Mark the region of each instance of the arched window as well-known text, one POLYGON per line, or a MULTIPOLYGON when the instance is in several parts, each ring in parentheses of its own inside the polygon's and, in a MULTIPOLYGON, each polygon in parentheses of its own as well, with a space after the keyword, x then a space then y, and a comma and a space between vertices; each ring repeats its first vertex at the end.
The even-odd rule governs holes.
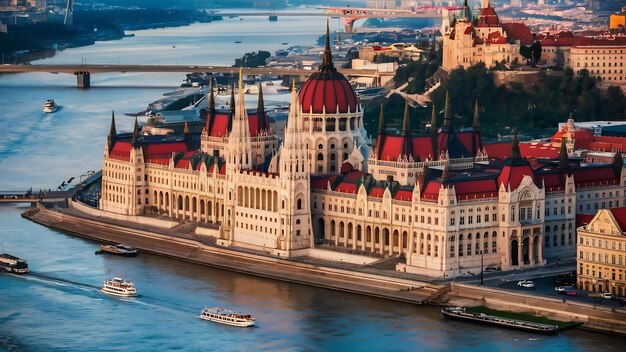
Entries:
POLYGON ((297 199, 297 209, 300 210, 302 209, 302 201, 301 199, 297 199))
POLYGON ((318 153, 317 155, 317 159, 318 161, 322 161, 324 160, 323 153, 318 153))

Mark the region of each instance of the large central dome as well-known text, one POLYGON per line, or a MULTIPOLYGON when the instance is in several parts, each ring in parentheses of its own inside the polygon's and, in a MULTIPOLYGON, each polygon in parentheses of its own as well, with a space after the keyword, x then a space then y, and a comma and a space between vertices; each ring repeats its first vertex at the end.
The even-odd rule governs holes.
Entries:
POLYGON ((356 95, 349 82, 333 65, 329 41, 329 28, 327 23, 325 47, 323 61, 318 71, 311 75, 303 86, 298 95, 299 102, 304 113, 308 113, 311 111, 316 114, 329 113, 339 113, 356 112, 358 104, 356 95))

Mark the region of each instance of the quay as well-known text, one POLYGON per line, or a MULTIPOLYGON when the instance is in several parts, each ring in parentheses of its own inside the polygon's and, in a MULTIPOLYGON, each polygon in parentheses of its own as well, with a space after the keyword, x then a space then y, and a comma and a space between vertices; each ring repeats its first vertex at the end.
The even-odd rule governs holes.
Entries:
MULTIPOLYGON (((455 283, 440 284, 385 275, 384 270, 377 273, 372 268, 367 272, 360 271, 324 263, 310 263, 279 258, 273 256, 220 247, 197 239, 192 236, 173 236, 175 232, 159 231, 149 226, 149 220, 129 226, 115 220, 80 212, 83 205, 67 201, 76 208, 48 208, 42 202, 24 212, 23 217, 44 226, 98 242, 122 242, 146 252, 198 264, 261 277, 313 286, 415 304, 470 306, 483 306, 493 309, 544 316, 553 320, 581 323, 581 328, 606 333, 626 335, 626 310, 622 308, 601 307, 583 303, 521 293, 496 288, 455 283)), ((189 224, 178 224, 175 228, 185 227, 189 224)))

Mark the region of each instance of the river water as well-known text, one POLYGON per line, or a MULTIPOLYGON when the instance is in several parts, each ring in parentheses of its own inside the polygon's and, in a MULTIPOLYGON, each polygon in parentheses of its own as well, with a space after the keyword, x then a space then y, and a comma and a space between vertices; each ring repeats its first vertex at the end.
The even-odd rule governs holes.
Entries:
MULTIPOLYGON (((0 250, 27 259, 33 272, 24 276, 0 274, 0 351, 117 351, 199 350, 330 351, 360 350, 365 351, 459 350, 470 351, 562 351, 617 350, 626 343, 626 339, 577 330, 547 337, 444 320, 437 308, 417 306, 253 277, 181 262, 146 254, 131 258, 93 255, 98 244, 48 229, 25 220, 19 216, 26 206, 2 205, 0 209, 0 250), (221 306, 251 313, 257 318, 257 326, 248 330, 202 321, 196 318, 204 306, 221 306), (141 296, 133 299, 118 299, 105 296, 98 291, 105 278, 120 276, 134 282, 141 296)), ((110 122, 110 112, 115 108, 118 130, 130 130, 133 120, 122 113, 139 111, 163 93, 176 87, 185 76, 178 74, 97 74, 92 77, 92 89, 77 90, 74 76, 46 74, 0 75, 0 191, 55 188, 64 180, 101 167, 103 147, 110 122), (61 107, 57 113, 45 115, 41 111, 45 99, 56 99, 61 107)), ((324 18, 280 18, 276 23, 261 18, 231 19, 221 22, 168 29, 137 31, 135 37, 63 51, 41 63, 124 63, 212 65, 230 64, 245 52, 261 49, 272 51, 283 47, 282 43, 312 45, 324 29, 324 18)))

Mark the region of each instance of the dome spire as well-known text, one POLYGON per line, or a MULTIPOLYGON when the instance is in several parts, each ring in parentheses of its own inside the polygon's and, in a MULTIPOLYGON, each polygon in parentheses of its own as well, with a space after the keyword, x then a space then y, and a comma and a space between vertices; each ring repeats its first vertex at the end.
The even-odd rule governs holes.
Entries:
POLYGON ((235 90, 234 84, 231 84, 231 90, 230 105, 230 109, 228 125, 228 128, 229 134, 232 129, 232 121, 235 115, 236 109, 235 103, 234 88, 235 90))
POLYGON ((324 49, 322 66, 321 64, 320 69, 333 69, 334 67, 332 60, 332 54, 330 46, 330 37, 329 24, 329 20, 327 17, 326 30, 325 47, 324 49))
POLYGON ((215 112, 215 100, 214 93, 213 89, 214 89, 213 77, 211 77, 210 81, 209 90, 210 88, 209 97, 209 114, 212 116, 215 112))

